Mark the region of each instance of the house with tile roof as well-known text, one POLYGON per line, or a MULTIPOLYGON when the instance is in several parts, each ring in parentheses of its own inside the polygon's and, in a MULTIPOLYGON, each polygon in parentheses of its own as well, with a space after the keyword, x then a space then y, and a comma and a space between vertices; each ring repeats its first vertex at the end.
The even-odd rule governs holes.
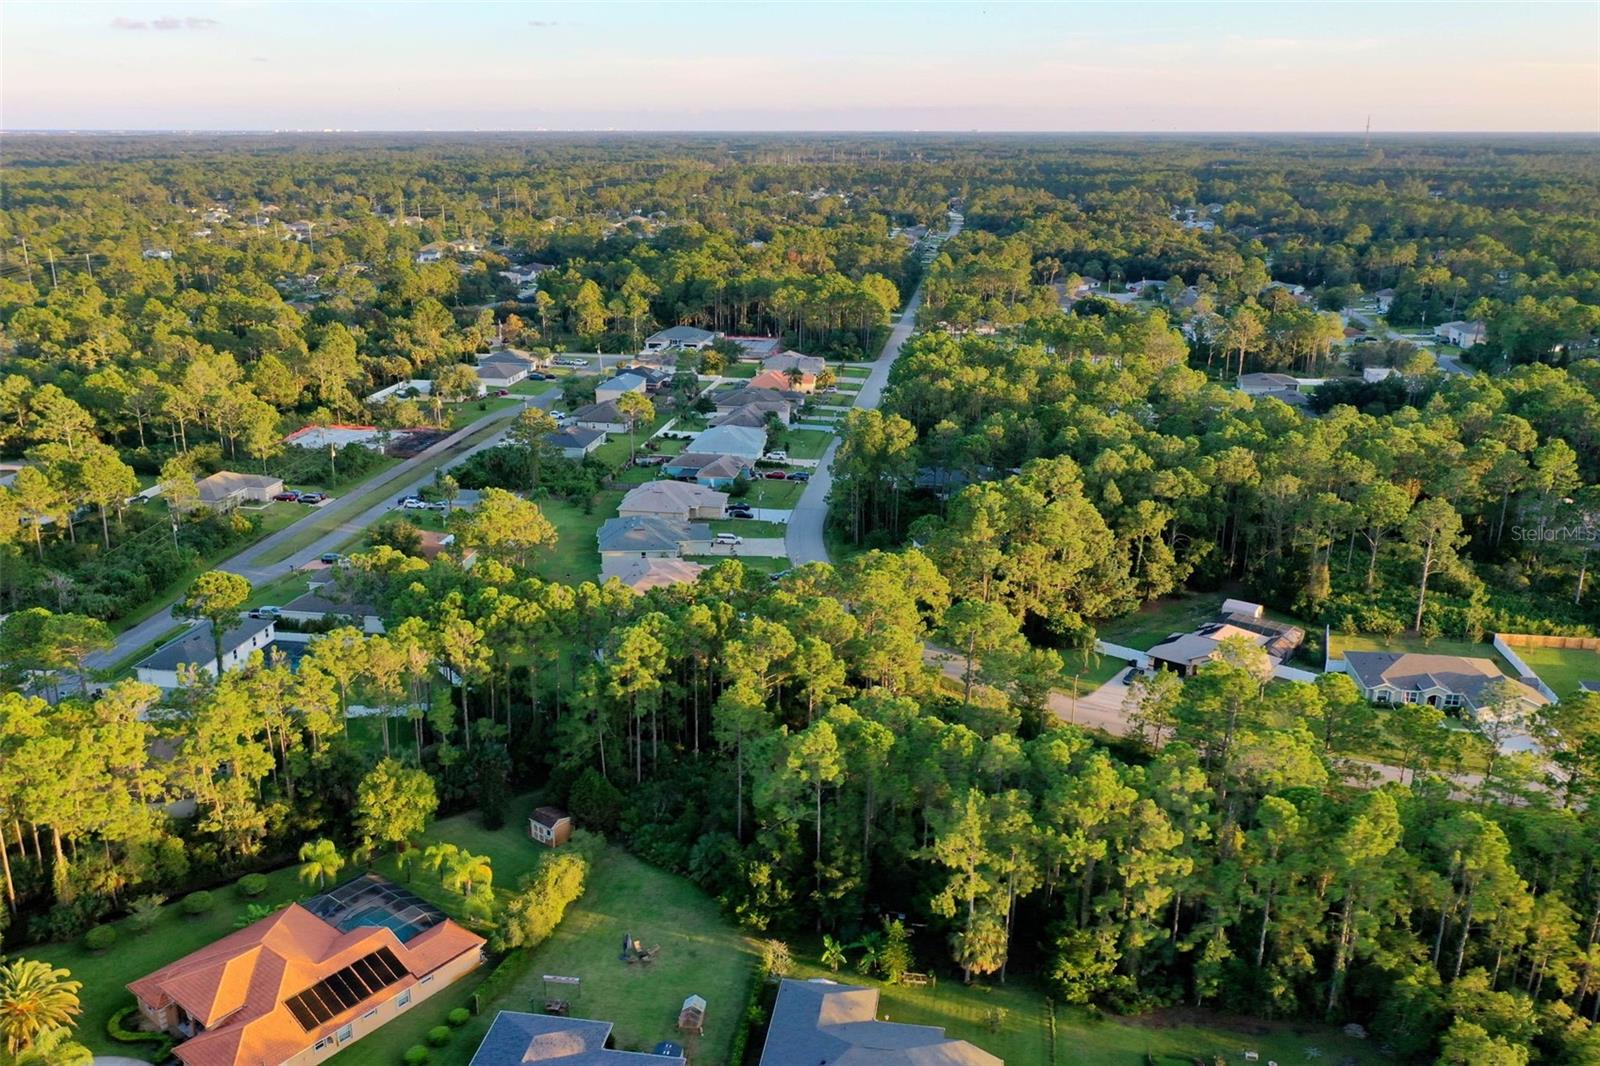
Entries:
POLYGON ((948 1038, 941 1027, 881 1021, 877 1019, 879 989, 841 984, 826 979, 782 980, 760 1059, 760 1066, 814 1066, 818 1064, 862 1066, 1003 1066, 1003 1060, 965 1041, 948 1038))
POLYGON ((301 903, 295 903, 127 985, 148 1025, 179 1038, 172 1053, 186 1066, 304 1066, 324 1060, 470 972, 481 962, 484 941, 405 889, 369 873, 301 903))
POLYGON ((707 566, 687 560, 671 558, 634 558, 623 556, 611 556, 602 560, 602 581, 614 578, 632 590, 641 594, 653 588, 694 583, 707 566))

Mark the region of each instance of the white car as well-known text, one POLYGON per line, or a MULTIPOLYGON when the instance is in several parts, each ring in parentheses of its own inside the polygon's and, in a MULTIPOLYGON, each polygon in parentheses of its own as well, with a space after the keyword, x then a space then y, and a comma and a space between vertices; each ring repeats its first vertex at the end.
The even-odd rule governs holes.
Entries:
POLYGON ((402 505, 404 509, 414 510, 419 509, 432 509, 432 505, 425 501, 419 498, 411 498, 404 501, 402 505))
POLYGON ((779 450, 767 453, 763 456, 764 460, 771 462, 788 462, 788 456, 786 451, 779 450))
POLYGON ((714 543, 718 545, 735 546, 739 545, 743 543, 743 538, 736 534, 728 532, 716 533, 714 543))

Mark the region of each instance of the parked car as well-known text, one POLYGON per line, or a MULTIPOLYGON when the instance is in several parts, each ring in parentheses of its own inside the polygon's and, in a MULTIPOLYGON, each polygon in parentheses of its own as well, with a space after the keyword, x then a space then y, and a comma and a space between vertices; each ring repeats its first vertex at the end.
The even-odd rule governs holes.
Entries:
POLYGON ((450 506, 448 502, 444 501, 439 501, 431 503, 425 504, 429 509, 440 512, 447 512, 450 506))
POLYGON ((417 497, 411 497, 402 501, 401 506, 406 509, 414 510, 425 509, 431 509, 431 505, 427 502, 417 497))
POLYGON ((809 481, 811 474, 807 471, 796 471, 787 474, 786 479, 792 481, 804 482, 809 481))
POLYGON ((297 500, 300 503, 310 505, 320 504, 327 499, 327 495, 319 492, 298 493, 297 500))
POLYGON ((319 558, 320 562, 331 565, 342 562, 345 558, 342 554, 335 552, 325 552, 319 558))
POLYGON ((265 605, 253 609, 249 611, 249 617, 257 619, 275 619, 281 617, 283 612, 283 607, 272 605, 265 605))
POLYGON ((1138 668, 1135 666, 1129 668, 1122 679, 1124 684, 1131 684, 1139 673, 1138 668))
POLYGON ((567 421, 570 417, 566 412, 560 411, 555 411, 551 413, 553 419, 558 425, 567 421))
POLYGON ((779 470, 765 472, 764 478, 768 480, 786 480, 789 476, 785 471, 779 470))
POLYGON ((785 569, 769 574, 769 581, 776 583, 789 575, 793 571, 789 569, 785 569))
POLYGON ((743 538, 737 534, 725 532, 715 534, 714 543, 718 545, 736 546, 743 543, 743 538))
POLYGON ((747 510, 743 511, 732 511, 728 512, 728 517, 735 519, 753 519, 754 517, 750 511, 747 510))
POLYGON ((740 502, 727 504, 726 510, 730 512, 750 512, 752 508, 751 504, 740 502))
POLYGON ((506 389, 498 389, 495 394, 496 396, 501 398, 510 396, 510 391, 506 389))
POLYGON ((839 391, 837 386, 829 385, 816 390, 820 393, 829 394, 837 393, 839 391))
POLYGON ((762 459, 769 462, 788 462, 788 457, 787 452, 782 450, 776 450, 765 454, 762 459))
POLYGON ((276 494, 271 498, 278 502, 298 502, 300 493, 293 491, 284 491, 276 494))

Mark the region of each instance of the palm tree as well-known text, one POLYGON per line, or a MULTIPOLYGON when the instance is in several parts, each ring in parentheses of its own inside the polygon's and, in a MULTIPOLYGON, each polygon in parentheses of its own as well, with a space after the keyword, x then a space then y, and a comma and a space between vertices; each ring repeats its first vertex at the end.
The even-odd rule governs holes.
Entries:
POLYGON ((299 876, 301 880, 315 883, 319 889, 328 881, 336 877, 345 864, 345 860, 331 840, 322 838, 302 845, 299 851, 299 858, 302 864, 299 870, 299 876))
POLYGON ((431 872, 439 874, 442 881, 447 875, 446 871, 452 867, 461 851, 456 845, 449 843, 439 843, 428 846, 423 853, 422 862, 423 866, 431 872))
POLYGON ((91 1066, 93 1054, 87 1047, 72 1040, 70 1030, 63 1028, 49 1031, 40 1035, 31 1046, 15 1056, 6 1056, 6 1066, 91 1066))
POLYGON ((488 857, 474 855, 464 850, 458 850, 456 855, 451 860, 443 881, 446 887, 466 897, 472 896, 476 886, 487 890, 492 881, 492 871, 488 857))
POLYGON ((78 995, 82 983, 71 979, 70 972, 41 961, 16 958, 0 967, 0 1033, 8 1053, 14 1056, 33 1046, 40 1037, 55 1030, 68 1028, 81 1009, 78 995))
POLYGON ((822 939, 823 947, 821 954, 821 963, 829 967, 831 971, 837 973, 842 966, 847 962, 845 947, 842 943, 830 935, 825 934, 822 939))

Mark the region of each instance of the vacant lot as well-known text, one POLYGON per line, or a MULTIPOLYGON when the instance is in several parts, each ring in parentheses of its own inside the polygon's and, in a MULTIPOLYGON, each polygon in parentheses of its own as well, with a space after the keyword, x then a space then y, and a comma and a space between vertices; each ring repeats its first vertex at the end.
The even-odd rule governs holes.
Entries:
POLYGON ((562 500, 546 499, 537 501, 540 510, 556 527, 558 534, 557 544, 540 555, 529 569, 544 580, 572 584, 599 579, 600 563, 595 536, 599 526, 608 519, 614 517, 625 490, 619 488, 602 491, 594 499, 592 508, 562 500))

